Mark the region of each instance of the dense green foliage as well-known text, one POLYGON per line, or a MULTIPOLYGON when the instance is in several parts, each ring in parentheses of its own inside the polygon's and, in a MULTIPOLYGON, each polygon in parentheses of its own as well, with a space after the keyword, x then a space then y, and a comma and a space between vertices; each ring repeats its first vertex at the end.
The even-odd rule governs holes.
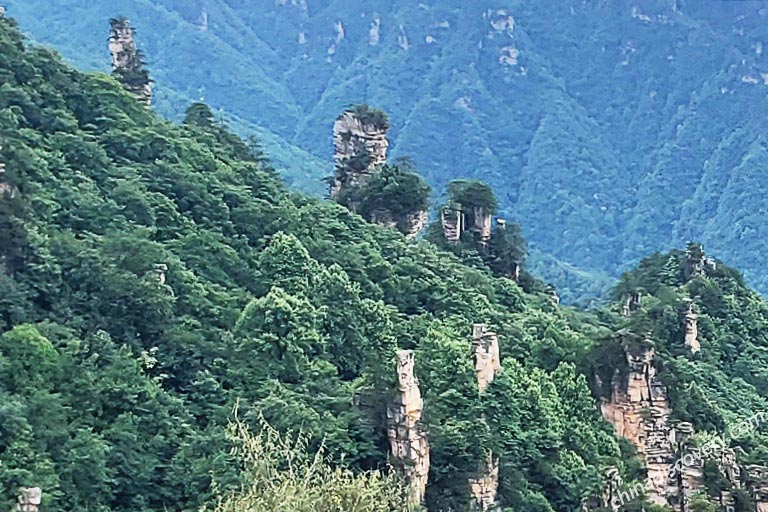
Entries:
POLYGON ((442 225, 442 218, 435 219, 428 227, 425 238, 445 250, 451 251, 458 256, 468 265, 489 269, 496 277, 504 277, 514 280, 527 292, 551 290, 522 268, 528 257, 527 243, 523 237, 521 228, 518 224, 497 218, 498 225, 491 232, 490 239, 486 241, 482 240, 481 234, 471 227, 475 225, 477 214, 489 215, 495 212, 498 204, 495 193, 487 184, 474 180, 456 180, 448 183, 445 201, 437 206, 439 211, 446 210, 461 214, 466 229, 462 234, 458 243, 449 243, 445 238, 442 225))
POLYGON ((257 433, 251 432, 248 426, 241 422, 235 422, 230 425, 229 432, 235 444, 235 455, 243 462, 245 475, 243 487, 226 493, 212 509, 216 512, 312 512, 325 511, 364 512, 415 512, 416 508, 407 501, 407 489, 391 474, 383 474, 377 471, 358 473, 334 466, 325 459, 323 449, 313 454, 308 451, 309 439, 303 434, 283 434, 267 424, 263 424, 257 433))
POLYGON ((373 174, 360 189, 353 191, 354 201, 357 205, 356 211, 368 219, 375 219, 377 215, 385 215, 393 220, 397 228, 403 233, 407 233, 410 227, 408 221, 411 216, 427 211, 429 206, 429 197, 431 189, 420 175, 415 172, 407 160, 400 160, 392 164, 387 164, 373 174))
MULTIPOLYGON (((734 270, 712 260, 707 260, 700 246, 691 243, 687 250, 655 255, 642 261, 637 269, 626 274, 616 288, 617 295, 629 290, 642 292, 644 296, 639 310, 632 314, 627 327, 654 342, 661 362, 661 377, 669 389, 672 408, 677 419, 693 422, 697 429, 723 434, 734 428, 741 421, 768 410, 767 338, 768 306, 757 294, 745 288, 741 276, 734 270), (685 333, 682 316, 691 300, 698 317, 698 337, 702 351, 693 356, 684 344, 685 333)), ((751 464, 766 460, 768 436, 759 429, 747 433, 732 440, 747 453, 745 460, 751 464)))
POLYGON ((699 240, 713 253, 737 266, 760 291, 768 291, 767 256, 761 245, 767 234, 761 192, 765 185, 767 115, 764 78, 768 29, 764 7, 760 1, 642 0, 583 1, 549 0, 428 0, 348 2, 337 0, 261 1, 257 8, 245 0, 114 0, 90 1, 4 0, 37 40, 54 45, 81 67, 107 70, 104 40, 107 19, 122 13, 132 20, 157 84, 154 104, 161 113, 180 120, 189 103, 201 99, 238 120, 236 127, 249 133, 256 127, 276 165, 293 186, 322 193, 321 178, 331 170, 331 122, 345 106, 366 101, 390 113, 393 156, 410 155, 436 191, 455 178, 479 178, 497 190, 501 215, 524 226, 536 273, 557 286, 564 301, 600 296, 612 285, 610 281, 647 254, 699 240))
MULTIPOLYGON (((600 493, 605 466, 618 466, 628 481, 643 477, 628 448, 600 417, 588 381, 601 370, 589 362, 620 361, 622 332, 656 345, 676 416, 693 422, 699 432, 719 433, 738 420, 765 409, 768 306, 728 267, 704 265, 699 247, 651 257, 622 279, 615 295, 643 290, 640 308, 626 321, 608 309, 586 314, 557 306, 535 280, 516 282, 505 275, 526 256, 522 236, 511 224, 487 245, 493 259, 471 240, 457 256, 428 242, 408 243, 398 231, 375 226, 340 205, 287 191, 254 143, 233 136, 203 103, 186 107, 186 123, 177 126, 149 112, 107 74, 84 74, 67 67, 50 50, 26 46, 12 19, 0 19, 0 160, 6 167, 0 204, 0 472, 0 502, 10 501, 20 485, 40 485, 48 510, 117 511, 195 510, 233 497, 253 484, 254 468, 233 453, 227 427, 237 406, 242 425, 258 428, 264 420, 280 431, 301 431, 310 437, 309 454, 323 446, 328 457, 322 477, 341 476, 340 485, 386 470, 385 404, 394 396, 394 350, 414 348, 433 460, 425 505, 432 511, 466 511, 467 481, 490 450, 502 460, 500 499, 506 510, 517 512, 577 510, 583 499, 600 493), (470 352, 471 327, 474 322, 488 323, 500 336, 503 369, 483 395, 478 393, 470 352), (691 357, 683 346, 679 312, 687 297, 698 307, 702 353, 691 357)), ((734 440, 746 462, 766 460, 764 433, 755 431, 734 440)), ((723 483, 709 474, 712 490, 723 483)))
POLYGON ((237 488, 247 474, 231 456, 225 429, 237 402, 242 420, 257 427, 262 416, 279 430, 300 429, 312 436, 314 451, 322 441, 333 465, 342 461, 354 470, 386 468, 385 405, 393 396, 394 349, 415 347, 434 459, 427 503, 431 510, 462 510, 468 499, 464 483, 488 449, 504 458, 505 502, 519 511, 572 508, 598 488, 603 464, 622 464, 617 443, 593 406, 586 378, 575 371, 576 358, 587 349, 592 326, 542 296, 526 295, 514 282, 462 264, 458 259, 425 243, 408 243, 397 231, 375 227, 339 205, 288 192, 252 148, 227 132, 203 105, 192 105, 183 126, 167 123, 145 109, 109 76, 83 74, 66 67, 48 49, 26 48, 11 19, 0 21, 0 135, 4 144, 0 157, 17 206, 2 209, 2 225, 15 226, 0 248, 5 269, 0 275, 0 487, 4 501, 21 485, 41 485, 49 510, 194 510, 212 498, 212 476, 218 493, 237 488), (470 355, 471 323, 488 322, 500 333, 505 369, 487 393, 479 397, 470 355))

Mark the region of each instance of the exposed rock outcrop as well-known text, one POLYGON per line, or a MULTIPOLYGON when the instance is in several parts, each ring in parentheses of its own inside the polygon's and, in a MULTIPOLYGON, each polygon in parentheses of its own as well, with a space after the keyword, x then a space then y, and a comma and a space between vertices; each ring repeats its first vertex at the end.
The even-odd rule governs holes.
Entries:
POLYGON ((473 346, 472 344, 474 364, 477 375, 478 387, 482 393, 501 370, 499 345, 498 338, 495 332, 487 330, 486 324, 473 324, 473 346))
POLYGON ((334 125, 333 135, 334 139, 334 178, 330 191, 331 198, 337 199, 344 190, 361 186, 373 174, 374 170, 387 162, 387 153, 389 145, 387 138, 388 122, 373 111, 367 109, 359 108, 355 110, 346 111, 338 117, 334 125))
POLYGON ((497 504, 497 496, 499 484, 499 458, 494 456, 493 453, 489 453, 487 460, 482 463, 476 478, 469 479, 470 493, 473 499, 473 506, 475 510, 486 511, 493 510, 497 504))
POLYGON ((426 433, 421 423, 423 403, 417 379, 414 373, 415 358, 412 350, 402 350, 397 352, 398 395, 388 409, 387 413, 388 421, 388 436, 390 444, 392 464, 407 480, 413 502, 419 503, 423 501, 430 466, 429 447, 426 433))
POLYGON ((491 215, 485 212, 482 207, 473 207, 469 212, 465 212, 460 205, 455 204, 446 206, 441 210, 441 222, 445 239, 451 243, 457 243, 464 232, 469 231, 477 234, 481 243, 486 244, 491 236, 491 215))
POLYGON ((622 316, 630 316, 631 313, 639 309, 642 299, 642 292, 636 291, 626 296, 624 303, 622 306, 622 316))
POLYGON ((685 422, 681 422, 669 433, 673 451, 677 456, 676 471, 671 472, 667 483, 666 494, 667 503, 675 510, 683 510, 692 498, 702 488, 703 474, 703 459, 692 452, 690 444, 690 439, 694 432, 692 424, 685 422))
POLYGON ((458 206, 453 207, 447 206, 441 210, 441 223, 445 239, 450 243, 458 243, 459 240, 464 229, 464 215, 458 206))
POLYGON ((379 44, 381 36, 381 19, 379 15, 374 15, 373 21, 371 23, 369 30, 369 46, 375 46, 379 44))
POLYGON ((685 333, 685 346, 689 348, 691 352, 695 354, 700 351, 701 348, 698 339, 698 325, 697 321, 698 317, 695 313, 693 302, 689 302, 686 306, 686 309, 683 321, 685 333))
MULTIPOLYGON (((408 239, 413 239, 423 230, 428 220, 428 213, 425 211, 419 211, 407 215, 401 221, 406 227, 402 230, 408 239)), ((370 221, 376 224, 392 228, 398 228, 398 222, 388 210, 377 210, 372 213, 370 221)))
MULTIPOLYGON (((704 465, 706 460, 714 460, 720 472, 730 484, 730 488, 740 488, 741 476, 734 452, 720 443, 712 442, 706 444, 705 448, 694 446, 692 439, 694 429, 692 423, 682 422, 672 426, 670 422, 670 408, 666 389, 658 379, 654 365, 654 349, 649 347, 632 352, 626 349, 627 371, 623 374, 617 370, 613 380, 611 398, 602 402, 601 409, 604 417, 615 426, 617 434, 631 442, 646 465, 647 475, 644 491, 652 502, 683 512, 689 509, 689 505, 695 495, 705 492, 704 483, 704 465)), ((734 499, 730 490, 726 490, 716 499, 725 510, 734 505, 734 499)), ((619 503, 626 503, 626 499, 620 499, 619 503)))
POLYGON ((110 19, 110 26, 109 49, 111 57, 111 63, 113 74, 138 100, 150 106, 152 98, 152 86, 148 73, 144 67, 142 56, 136 45, 134 37, 134 30, 127 19, 123 18, 110 19))
POLYGON ((491 236, 491 214, 486 212, 483 207, 474 207, 472 212, 473 224, 470 229, 478 234, 483 243, 487 242, 491 236))
POLYGON ((627 370, 626 375, 621 375, 617 370, 612 383, 612 393, 610 399, 602 401, 601 410, 604 417, 613 424, 618 435, 627 439, 636 447, 638 454, 645 462, 647 469, 647 491, 650 499, 656 504, 666 505, 667 485, 674 455, 670 437, 670 429, 668 425, 670 410, 666 389, 657 378, 654 363, 654 349, 650 347, 633 353, 626 351, 627 370))
MULTIPOLYGON (((393 200, 392 195, 382 200, 382 191, 374 186, 375 192, 364 188, 375 174, 388 171, 395 172, 402 171, 397 163, 393 168, 386 168, 389 143, 387 137, 389 122, 385 112, 362 105, 346 111, 334 123, 334 173, 330 186, 330 198, 357 212, 358 210, 372 222, 384 226, 396 228, 410 238, 417 236, 423 229, 428 219, 427 210, 402 211, 399 204, 392 204, 400 200, 400 196, 393 200)), ((408 193, 401 188, 400 193, 408 193)))
POLYGON ((749 465, 745 467, 746 480, 746 484, 755 503, 755 508, 756 512, 768 512, 768 467, 760 465, 749 465))
POLYGON ((15 510, 18 512, 38 512, 42 499, 42 490, 38 487, 33 487, 29 488, 25 487, 20 489, 15 510))
MULTIPOLYGON (((496 333, 488 330, 485 324, 478 323, 473 325, 473 337, 472 348, 474 365, 476 372, 479 392, 483 392, 501 370, 499 342, 496 333)), ((486 460, 479 465, 477 476, 469 479, 470 492, 473 499, 473 505, 476 510, 487 511, 492 509, 496 506, 499 483, 499 458, 489 452, 486 460)))

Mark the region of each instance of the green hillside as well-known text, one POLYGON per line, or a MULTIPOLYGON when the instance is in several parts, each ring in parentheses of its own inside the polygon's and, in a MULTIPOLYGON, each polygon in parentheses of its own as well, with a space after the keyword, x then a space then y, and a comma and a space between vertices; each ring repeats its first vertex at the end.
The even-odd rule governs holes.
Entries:
POLYGON ((700 240, 716 255, 732 261, 759 290, 768 290, 762 246, 766 221, 761 193, 766 124, 766 13, 760 1, 635 0, 568 2, 563 0, 523 1, 418 1, 258 0, 157 0, 44 2, 40 0, 6 0, 10 10, 37 41, 56 46, 69 60, 89 69, 106 70, 106 19, 122 13, 134 22, 156 83, 158 112, 179 121, 189 101, 203 99, 217 112, 242 121, 235 126, 244 134, 256 132, 267 145, 274 162, 296 188, 320 193, 319 180, 330 171, 332 119, 348 104, 374 104, 391 114, 393 156, 411 156, 436 191, 455 178, 480 178, 492 184, 500 198, 501 214, 525 226, 538 272, 559 286, 565 300, 587 299, 604 292, 610 281, 646 254, 700 240))
POLYGON ((174 125, 150 114, 108 76, 83 74, 66 67, 47 49, 24 49, 11 20, 0 23, 0 125, 7 184, 14 192, 3 198, 0 351, 0 488, 8 498, 16 487, 34 482, 45 490, 46 507, 53 510, 195 510, 211 498, 211 476, 223 490, 239 481, 238 465, 230 459, 225 428, 237 403, 240 417, 257 427, 261 416, 279 429, 302 429, 324 443, 332 458, 358 468, 384 468, 386 457, 384 420, 378 407, 370 414, 354 405, 361 392, 374 404, 385 404, 392 392, 394 348, 415 348, 429 412, 434 476, 428 499, 433 508, 468 499, 457 479, 476 470, 476 462, 490 446, 508 454, 504 472, 522 484, 506 491, 510 503, 540 502, 572 507, 597 484, 604 459, 620 463, 618 445, 594 409, 580 413, 587 436, 570 436, 565 413, 591 398, 584 378, 576 373, 573 358, 589 344, 574 314, 551 307, 548 297, 526 296, 512 281, 495 278, 425 244, 409 244, 397 232, 374 227, 340 206, 287 191, 272 170, 252 158, 248 147, 216 125, 174 125), (498 380, 499 419, 503 432, 484 427, 480 412, 489 406, 478 396, 468 349, 472 322, 492 322, 502 338, 507 370, 498 380), (549 346, 572 356, 560 362, 533 346, 549 346), (525 430, 525 450, 507 434, 525 430), (531 460, 549 460, 547 466, 529 465, 531 460))
MULTIPOLYGON (((301 431, 311 439, 298 447, 312 454, 323 445, 331 468, 387 471, 386 403, 395 395, 395 349, 414 349, 432 458, 425 504, 429 511, 465 511, 469 501, 468 482, 490 451, 501 459, 499 501, 507 512, 571 511, 602 493, 606 467, 617 467, 628 483, 644 477, 629 444, 616 438, 612 427, 601 418, 589 384, 601 370, 592 363, 621 359, 613 334, 629 327, 659 345, 671 389, 684 385, 700 394, 672 394, 675 410, 699 430, 717 433, 726 423, 765 408, 766 302, 744 287, 739 274, 718 263, 718 272, 698 277, 686 271, 685 252, 653 257, 627 276, 616 293, 642 289, 646 296, 635 316, 626 320, 609 307, 589 314, 556 305, 551 295, 490 273, 475 253, 451 254, 426 241, 408 242, 398 231, 373 226, 340 205, 288 190, 261 154, 220 125, 206 107, 197 103, 181 125, 172 123, 145 109, 108 75, 75 71, 49 49, 27 45, 12 19, 0 17, 0 186, 0 499, 9 509, 18 486, 41 486, 46 510, 111 511, 193 511, 246 488, 258 492, 259 468, 286 472, 285 467, 253 466, 230 442, 232 420, 255 430, 266 421, 280 432, 301 431), (502 369, 484 393, 479 393, 470 349, 473 323, 485 323, 499 334, 502 369), (674 309, 683 296, 695 297, 701 308, 702 356, 682 353, 674 309)), ((763 434, 756 431, 738 442, 743 463, 764 460, 763 434)), ((372 508, 335 508, 357 512, 372 508)))

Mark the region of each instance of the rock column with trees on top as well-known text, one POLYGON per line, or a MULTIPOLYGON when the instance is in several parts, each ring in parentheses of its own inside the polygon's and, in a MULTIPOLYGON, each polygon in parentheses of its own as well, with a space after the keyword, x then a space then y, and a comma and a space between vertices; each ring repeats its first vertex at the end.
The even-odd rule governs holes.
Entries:
POLYGON ((109 48, 111 59, 112 74, 130 92, 140 101, 149 106, 152 100, 152 89, 151 80, 145 65, 143 54, 137 47, 135 40, 135 31, 126 18, 121 17, 110 20, 110 27, 109 48))
POLYGON ((389 119, 385 113, 364 104, 344 111, 337 119, 333 129, 334 151, 334 174, 330 179, 330 198, 365 217, 369 222, 397 229, 409 237, 415 237, 426 224, 430 188, 415 170, 410 160, 400 159, 391 164, 387 161, 389 119))

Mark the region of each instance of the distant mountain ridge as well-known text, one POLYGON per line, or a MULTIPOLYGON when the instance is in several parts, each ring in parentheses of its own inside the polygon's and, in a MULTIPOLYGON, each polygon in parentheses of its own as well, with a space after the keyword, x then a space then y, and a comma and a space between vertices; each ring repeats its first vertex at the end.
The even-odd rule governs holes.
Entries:
POLYGON ((698 239, 711 253, 735 263, 758 289, 768 291, 768 275, 762 241, 768 235, 761 191, 765 183, 768 62, 762 47, 768 40, 765 5, 760 2, 703 2, 659 0, 505 2, 486 0, 469 3, 456 0, 389 2, 376 0, 354 3, 337 0, 192 0, 73 1, 53 6, 39 0, 7 0, 9 10, 39 42, 57 46, 65 56, 82 66, 106 69, 106 19, 120 13, 133 20, 157 85, 157 110, 176 117, 192 99, 201 99, 242 122, 243 131, 257 130, 279 168, 287 171, 290 185, 320 193, 322 176, 331 173, 331 124, 343 107, 364 101, 390 113, 393 156, 409 155, 437 191, 453 177, 476 177, 492 183, 500 199, 501 214, 521 224, 530 243, 538 273, 558 284, 565 299, 576 300, 599 293, 613 276, 645 254, 698 239))

